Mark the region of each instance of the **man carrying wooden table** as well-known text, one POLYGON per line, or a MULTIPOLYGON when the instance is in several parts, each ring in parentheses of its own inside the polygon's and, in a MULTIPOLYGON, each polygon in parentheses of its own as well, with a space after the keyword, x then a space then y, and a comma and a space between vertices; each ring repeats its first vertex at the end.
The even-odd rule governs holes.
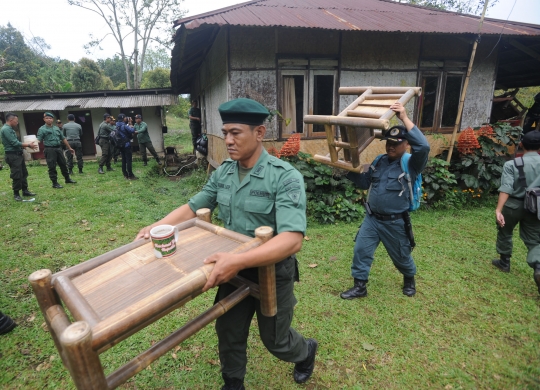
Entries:
POLYGON ((299 279, 295 255, 301 248, 306 228, 306 199, 303 178, 291 165, 268 154, 262 144, 266 130, 263 123, 270 113, 264 106, 254 100, 241 98, 222 104, 219 109, 223 124, 222 131, 230 157, 213 174, 201 192, 192 197, 188 203, 175 210, 158 222, 141 230, 135 239, 148 238, 151 227, 164 224, 175 225, 196 216, 195 211, 202 208, 214 209, 219 204, 218 218, 224 222, 225 228, 254 237, 254 230, 260 226, 270 226, 278 234, 261 246, 241 254, 217 253, 206 259, 204 263, 216 263, 203 291, 219 285, 216 301, 223 299, 236 289, 227 282, 238 274, 258 284, 257 267, 275 264, 277 300, 277 314, 273 317, 265 317, 261 312, 259 301, 250 296, 216 320, 222 374, 225 384, 221 389, 245 389, 243 384, 247 362, 246 349, 250 324, 254 314, 257 313, 260 337, 268 350, 275 356, 282 360, 295 363, 293 374, 296 383, 305 383, 312 375, 318 343, 315 339, 306 339, 291 327, 293 309, 297 301, 293 293, 294 281, 299 279))

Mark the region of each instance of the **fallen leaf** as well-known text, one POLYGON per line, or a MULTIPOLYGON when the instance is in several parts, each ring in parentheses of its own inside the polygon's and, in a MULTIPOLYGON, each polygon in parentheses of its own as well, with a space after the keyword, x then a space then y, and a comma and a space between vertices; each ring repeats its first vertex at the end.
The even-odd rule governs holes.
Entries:
POLYGON ((46 332, 49 332, 48 326, 47 326, 46 322, 44 322, 41 324, 41 328, 46 332))
POLYGON ((181 347, 179 345, 174 348, 174 352, 178 352, 176 351, 180 350, 181 347))
POLYGON ((87 220, 83 220, 80 222, 84 223, 87 223, 87 220))
POLYGON ((329 259, 329 261, 336 261, 337 260, 337 256, 331 256, 329 259))
POLYGON ((317 264, 309 264, 309 267, 311 268, 315 268, 319 265, 317 264))
POLYGON ((305 235, 304 240, 309 241, 310 239, 307 235, 306 237, 305 235))
POLYGON ((210 358, 207 362, 212 365, 220 365, 219 361, 217 360, 211 359, 210 358))
POLYGON ((370 351, 375 349, 376 348, 372 345, 368 343, 363 343, 362 346, 364 349, 365 350, 370 351))
POLYGON ((453 386, 449 384, 445 386, 445 390, 449 390, 453 389, 453 386))
POLYGON ((34 321, 36 316, 34 315, 36 314, 32 314, 27 320, 28 322, 32 322, 34 321))
POLYGON ((176 353, 172 353, 172 357, 173 359, 177 359, 177 354, 176 353))
POLYGON ((493 374, 494 379, 499 380, 501 379, 501 376, 497 374, 493 374))
POLYGON ((110 238, 109 241, 114 241, 117 239, 115 238, 110 238))
POLYGON ((353 370, 346 368, 346 372, 348 375, 352 375, 353 374, 353 370))
POLYGON ((493 353, 493 356, 498 359, 500 359, 502 356, 496 353, 493 353))
POLYGON ((85 228, 85 231, 89 231, 92 229, 90 228, 85 228))
POLYGON ((192 371, 192 368, 190 367, 183 367, 182 369, 186 371, 192 371))
POLYGON ((32 232, 34 230, 32 228, 28 230, 28 232, 32 232))
POLYGON ((59 269, 62 271, 64 270, 67 269, 67 266, 64 266, 59 269))
POLYGON ((22 351, 21 349, 21 354, 24 355, 29 355, 30 353, 31 352, 27 349, 23 349, 22 351))
POLYGON ((55 355, 51 355, 49 359, 50 362, 51 360, 51 362, 57 357, 55 355))

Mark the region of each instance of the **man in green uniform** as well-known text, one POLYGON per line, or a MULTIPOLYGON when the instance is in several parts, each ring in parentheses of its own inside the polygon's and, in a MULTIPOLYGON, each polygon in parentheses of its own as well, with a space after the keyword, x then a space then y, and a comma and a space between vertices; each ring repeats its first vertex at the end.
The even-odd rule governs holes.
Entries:
MULTIPOLYGON (((526 189, 519 180, 519 170, 514 160, 504 163, 498 202, 495 212, 498 229, 496 248, 501 258, 492 261, 493 265, 504 272, 510 272, 510 262, 513 246, 512 238, 514 229, 519 222, 520 228, 520 237, 528 249, 527 258, 527 263, 533 270, 533 276, 540 294, 540 222, 536 215, 524 209, 524 200, 526 189)), ((527 188, 540 187, 540 156, 538 152, 540 148, 540 131, 534 130, 525 134, 520 145, 524 150, 523 161, 523 170, 527 188)))
POLYGON ((198 107, 197 108, 198 104, 197 100, 193 100, 191 106, 190 111, 189 109, 188 114, 190 121, 190 128, 192 136, 193 154, 195 154, 196 148, 196 143, 197 139, 201 134, 201 111, 198 107))
POLYGON ((43 142, 45 147, 44 152, 48 168, 49 176, 53 184, 52 188, 64 188, 57 182, 57 176, 56 165, 60 167, 61 172, 65 179, 65 183, 77 183, 70 178, 67 165, 61 146, 62 142, 73 155, 74 151, 59 128, 53 125, 54 115, 47 111, 44 116, 45 125, 40 127, 37 134, 37 139, 43 142))
POLYGON ((98 132, 99 137, 100 135, 99 145, 102 150, 102 154, 99 163, 98 174, 104 174, 103 168, 105 165, 108 171, 115 171, 111 166, 111 161, 113 154, 112 146, 109 139, 111 131, 113 131, 115 127, 111 123, 111 116, 107 113, 103 114, 104 121, 100 125, 98 132))
POLYGON ((273 317, 266 317, 261 314, 259 301, 252 297, 247 298, 217 319, 216 324, 222 373, 225 385, 222 389, 245 389, 243 384, 247 360, 246 351, 249 328, 253 315, 257 313, 259 333, 266 348, 275 356, 282 360, 295 363, 293 377, 296 382, 303 383, 309 379, 313 371, 318 343, 313 339, 306 339, 290 327, 296 299, 293 292, 294 282, 298 278, 295 254, 301 249, 306 227, 306 199, 302 175, 289 164, 268 154, 262 144, 266 130, 263 122, 270 112, 264 106, 250 99, 237 99, 220 105, 219 110, 223 123, 222 131, 230 157, 213 174, 201 192, 192 197, 188 203, 175 210, 158 222, 141 230, 136 238, 148 238, 150 229, 154 226, 165 224, 174 225, 196 216, 195 211, 201 208, 213 209, 219 204, 219 217, 226 228, 253 237, 255 229, 260 226, 271 226, 276 235, 269 241, 257 248, 241 254, 217 253, 207 258, 204 263, 216 263, 203 291, 219 285, 216 300, 220 301, 236 289, 227 282, 237 274, 258 283, 257 267, 272 264, 276 267, 277 314, 273 317))
POLYGON ((22 190, 23 196, 33 196, 37 195, 28 190, 28 184, 27 180, 28 174, 23 155, 23 148, 27 146, 37 150, 37 145, 30 143, 22 143, 18 140, 14 129, 18 124, 18 116, 13 113, 7 113, 5 117, 6 122, 0 130, 1 138, 5 152, 5 161, 10 167, 11 172, 10 176, 13 182, 12 187, 14 194, 14 198, 17 202, 23 200, 20 195, 20 190, 22 190))
MULTIPOLYGON (((79 173, 82 174, 83 172, 83 158, 82 143, 81 143, 83 131, 81 125, 75 123, 75 117, 73 114, 69 114, 67 118, 68 118, 68 122, 63 127, 63 132, 69 144, 75 151, 79 173)), ((73 159, 73 154, 69 153, 67 159, 69 174, 73 174, 73 168, 74 164, 73 159)))
POLYGON ((143 161, 143 165, 147 167, 147 158, 146 149, 148 149, 159 165, 162 165, 158 155, 155 150, 151 141, 148 131, 148 127, 146 123, 142 121, 142 115, 135 115, 135 123, 134 127, 143 161))

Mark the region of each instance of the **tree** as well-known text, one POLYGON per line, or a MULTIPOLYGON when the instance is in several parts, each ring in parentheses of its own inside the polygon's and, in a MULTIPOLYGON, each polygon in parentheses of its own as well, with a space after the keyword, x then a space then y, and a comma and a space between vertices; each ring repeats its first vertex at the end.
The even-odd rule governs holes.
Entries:
POLYGON ((146 88, 144 89, 153 88, 164 88, 171 87, 170 78, 170 70, 161 68, 156 68, 156 69, 143 73, 143 79, 141 84, 141 88, 146 88))
MULTIPOLYGON (((479 15, 482 11, 486 0, 393 0, 402 3, 407 3, 422 6, 467 14, 479 15)), ((488 8, 493 6, 500 0, 488 0, 488 8)))
POLYGON ((16 71, 7 69, 8 65, 3 52, 0 56, 0 95, 8 92, 4 90, 4 86, 7 86, 13 84, 23 84, 25 81, 9 78, 16 71))
MULTIPOLYGON (((103 59, 98 59, 97 62, 102 71, 104 75, 109 77, 116 86, 122 83, 126 84, 126 75, 123 61, 118 55, 114 55, 114 57, 103 59)), ((134 67, 130 61, 129 66, 130 81, 133 81, 132 75, 134 67)))
MULTIPOLYGON (((163 47, 160 47, 156 49, 148 49, 146 54, 146 58, 143 71, 145 72, 153 70, 157 68, 170 69, 171 63, 171 58, 170 51, 163 47)), ((144 79, 144 72, 143 77, 144 79)))
POLYGON ((71 80, 73 84, 73 89, 78 92, 93 91, 103 89, 103 76, 101 70, 97 64, 97 63, 90 59, 83 57, 73 69, 71 75, 71 80))
POLYGON ((139 88, 142 80, 142 71, 145 67, 146 52, 151 42, 155 42, 161 45, 168 45, 172 34, 172 22, 181 17, 182 13, 180 9, 181 0, 68 0, 68 3, 96 13, 107 23, 109 33, 104 36, 90 42, 89 46, 99 46, 100 42, 109 35, 113 36, 117 43, 120 50, 120 56, 123 62, 126 75, 126 82, 129 90, 131 86, 130 69, 129 64, 132 60, 135 65, 133 71, 133 88, 139 88), (132 51, 128 54, 128 38, 133 41, 132 51), (160 35, 167 38, 161 40, 160 35))

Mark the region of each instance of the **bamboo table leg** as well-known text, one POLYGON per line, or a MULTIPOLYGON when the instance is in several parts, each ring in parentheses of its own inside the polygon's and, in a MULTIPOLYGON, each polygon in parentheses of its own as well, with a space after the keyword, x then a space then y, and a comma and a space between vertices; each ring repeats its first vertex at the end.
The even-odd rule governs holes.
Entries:
MULTIPOLYGON (((271 317, 275 316, 277 312, 276 280, 275 275, 275 265, 271 265, 258 268, 260 295, 261 312, 264 316, 271 317)), ((263 226, 256 229, 255 232, 256 237, 261 240, 263 244, 273 237, 273 229, 267 226, 263 226)))

